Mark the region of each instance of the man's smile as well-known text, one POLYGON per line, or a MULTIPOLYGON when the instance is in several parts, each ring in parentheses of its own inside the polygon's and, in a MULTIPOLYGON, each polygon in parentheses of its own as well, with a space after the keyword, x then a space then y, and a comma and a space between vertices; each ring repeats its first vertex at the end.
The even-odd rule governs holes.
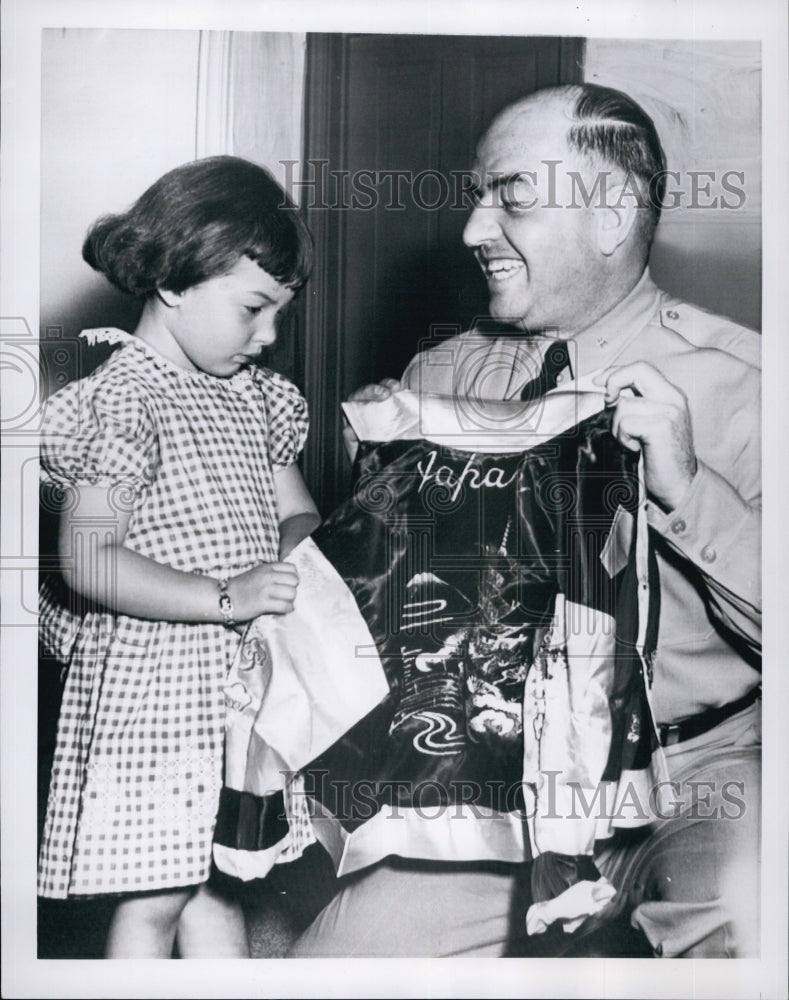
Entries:
POLYGON ((481 255, 478 255, 478 260, 487 278, 496 282, 503 282, 513 277, 525 267, 524 261, 518 259, 509 257, 501 257, 485 258, 481 255))

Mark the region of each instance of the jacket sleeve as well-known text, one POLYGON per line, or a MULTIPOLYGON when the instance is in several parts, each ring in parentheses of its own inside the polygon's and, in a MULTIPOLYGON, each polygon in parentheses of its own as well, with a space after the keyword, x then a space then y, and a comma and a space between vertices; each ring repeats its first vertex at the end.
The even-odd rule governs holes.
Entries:
POLYGON ((681 503, 668 515, 651 503, 647 506, 649 523, 673 548, 697 567, 706 587, 707 604, 711 614, 756 651, 761 650, 761 471, 759 439, 757 435, 739 456, 730 473, 738 479, 734 483, 700 459, 696 476, 681 503))

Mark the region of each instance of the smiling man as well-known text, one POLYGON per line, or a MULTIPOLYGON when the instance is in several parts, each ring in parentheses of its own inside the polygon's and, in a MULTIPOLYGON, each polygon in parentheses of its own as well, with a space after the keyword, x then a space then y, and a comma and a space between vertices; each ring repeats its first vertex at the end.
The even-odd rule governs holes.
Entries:
POLYGON ((553 330, 561 337, 573 336, 609 311, 636 282, 643 271, 660 209, 648 203, 650 180, 665 169, 659 142, 645 138, 636 158, 629 149, 631 134, 638 127, 621 120, 616 130, 606 126, 612 148, 594 138, 598 111, 590 106, 590 97, 580 100, 575 122, 566 96, 553 92, 519 102, 495 120, 478 147, 475 171, 481 181, 477 207, 465 228, 464 241, 473 249, 488 280, 491 315, 534 331, 553 330), (616 252, 628 237, 633 249, 627 254, 616 252), (610 161, 612 152, 622 163, 610 161), (643 189, 633 183, 634 174, 643 189), (599 211, 607 203, 611 211, 599 211), (639 204, 651 205, 639 212, 639 204), (595 117, 584 117, 588 109, 595 117))
MULTIPOLYGON (((647 266, 665 187, 665 158, 653 122, 631 98, 607 88, 581 84, 538 92, 507 108, 490 124, 477 149, 478 197, 463 234, 488 280, 491 316, 514 327, 508 335, 467 332, 415 357, 402 377, 402 388, 451 396, 457 401, 532 398, 563 380, 597 384, 614 412, 612 430, 622 445, 643 455, 648 519, 660 577, 660 616, 650 698, 674 793, 674 805, 651 825, 599 842, 594 861, 618 892, 603 916, 628 921, 644 935, 655 955, 706 957, 758 955, 760 782, 760 339, 755 333, 669 296, 654 285, 647 266)), ((298 955, 506 954, 518 874, 489 868, 421 867, 405 861, 379 865, 363 873, 331 902, 296 947, 298 955)), ((399 387, 393 382, 360 391, 354 398, 379 399, 399 387)))

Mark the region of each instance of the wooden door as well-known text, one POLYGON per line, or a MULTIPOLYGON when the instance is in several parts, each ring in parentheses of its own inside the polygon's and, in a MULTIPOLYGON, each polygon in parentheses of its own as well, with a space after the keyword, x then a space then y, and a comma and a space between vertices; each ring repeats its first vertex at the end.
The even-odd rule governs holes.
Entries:
POLYGON ((316 240, 316 270, 306 293, 302 328, 305 385, 312 412, 312 429, 305 457, 305 476, 324 513, 348 495, 350 470, 341 448, 339 405, 356 386, 399 374, 422 341, 439 333, 458 333, 486 311, 487 295, 479 268, 460 238, 470 207, 471 168, 477 139, 495 114, 511 101, 540 87, 582 80, 583 43, 579 39, 400 35, 308 35, 305 149, 300 196, 316 240))

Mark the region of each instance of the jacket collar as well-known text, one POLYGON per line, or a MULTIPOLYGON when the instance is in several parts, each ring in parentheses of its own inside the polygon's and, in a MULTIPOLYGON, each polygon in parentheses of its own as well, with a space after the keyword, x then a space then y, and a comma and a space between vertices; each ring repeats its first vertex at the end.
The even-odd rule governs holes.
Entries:
POLYGON ((639 336, 658 311, 661 294, 647 269, 627 296, 596 322, 571 338, 571 360, 576 378, 611 366, 626 347, 639 336))

